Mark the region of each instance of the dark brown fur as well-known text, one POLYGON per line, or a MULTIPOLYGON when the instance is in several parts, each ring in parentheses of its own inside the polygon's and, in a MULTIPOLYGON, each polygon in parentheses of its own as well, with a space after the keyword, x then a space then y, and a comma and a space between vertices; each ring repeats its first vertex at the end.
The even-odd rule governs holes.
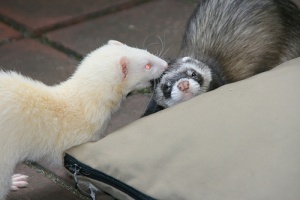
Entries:
MULTIPOLYGON (((290 0, 201 0, 194 12, 189 19, 183 39, 182 47, 178 57, 170 62, 168 70, 163 74, 154 90, 154 95, 145 113, 147 115, 167 107, 180 103, 183 100, 177 100, 171 95, 177 87, 175 85, 171 92, 166 93, 165 89, 167 85, 178 83, 177 71, 184 75, 185 68, 189 68, 192 63, 201 70, 206 72, 201 74, 206 81, 210 82, 210 86, 205 88, 206 92, 217 88, 225 84, 245 79, 254 75, 271 69, 284 62, 300 56, 300 12, 298 7, 290 0), (192 59, 185 59, 182 57, 189 57, 192 59), (211 69, 208 74, 206 69, 211 69)), ((204 92, 200 83, 199 86, 202 90, 192 95, 196 96, 204 92)), ((193 79, 187 75, 179 78, 193 79)))
POLYGON ((298 8, 294 3, 289 0, 205 0, 200 2, 197 8, 191 17, 187 26, 180 54, 180 57, 188 56, 201 61, 212 67, 220 67, 223 75, 228 82, 238 81, 270 69, 284 62, 300 56, 300 13, 298 8), (218 62, 218 66, 214 66, 214 62, 218 62))

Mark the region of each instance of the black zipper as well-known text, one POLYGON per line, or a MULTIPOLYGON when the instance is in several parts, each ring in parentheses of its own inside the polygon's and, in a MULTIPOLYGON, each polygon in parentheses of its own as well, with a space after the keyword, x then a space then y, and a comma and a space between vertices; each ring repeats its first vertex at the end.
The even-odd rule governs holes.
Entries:
POLYGON ((139 200, 156 200, 153 198, 148 196, 141 192, 122 182, 104 173, 94 169, 80 162, 68 154, 65 154, 64 159, 64 164, 65 168, 69 170, 71 173, 88 177, 89 178, 102 182, 115 188, 121 191, 134 199, 139 200))

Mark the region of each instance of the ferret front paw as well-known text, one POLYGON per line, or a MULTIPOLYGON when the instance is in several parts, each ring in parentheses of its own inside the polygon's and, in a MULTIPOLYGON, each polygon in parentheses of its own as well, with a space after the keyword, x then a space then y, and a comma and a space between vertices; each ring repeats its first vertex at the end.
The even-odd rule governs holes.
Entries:
POLYGON ((27 180, 28 176, 20 174, 14 174, 12 177, 12 181, 11 190, 15 191, 18 190, 20 189, 18 188, 26 187, 28 184, 27 180))

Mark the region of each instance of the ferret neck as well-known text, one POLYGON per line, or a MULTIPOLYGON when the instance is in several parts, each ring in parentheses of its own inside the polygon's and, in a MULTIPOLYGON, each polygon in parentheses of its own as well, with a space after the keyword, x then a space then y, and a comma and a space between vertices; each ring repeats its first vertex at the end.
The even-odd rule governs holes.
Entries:
POLYGON ((70 79, 60 85, 60 90, 64 98, 71 107, 77 108, 81 108, 87 120, 96 123, 100 120, 105 116, 110 117, 110 115, 118 109, 122 101, 126 95, 123 91, 122 84, 113 83, 106 80, 95 80, 87 78, 77 74, 74 74, 70 79))

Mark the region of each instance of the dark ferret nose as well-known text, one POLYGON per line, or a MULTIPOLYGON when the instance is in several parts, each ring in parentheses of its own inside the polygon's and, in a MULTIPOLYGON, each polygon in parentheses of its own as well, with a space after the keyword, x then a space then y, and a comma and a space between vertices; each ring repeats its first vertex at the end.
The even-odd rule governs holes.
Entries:
POLYGON ((189 89, 189 81, 183 81, 181 82, 177 85, 177 86, 180 91, 185 91, 189 89))

